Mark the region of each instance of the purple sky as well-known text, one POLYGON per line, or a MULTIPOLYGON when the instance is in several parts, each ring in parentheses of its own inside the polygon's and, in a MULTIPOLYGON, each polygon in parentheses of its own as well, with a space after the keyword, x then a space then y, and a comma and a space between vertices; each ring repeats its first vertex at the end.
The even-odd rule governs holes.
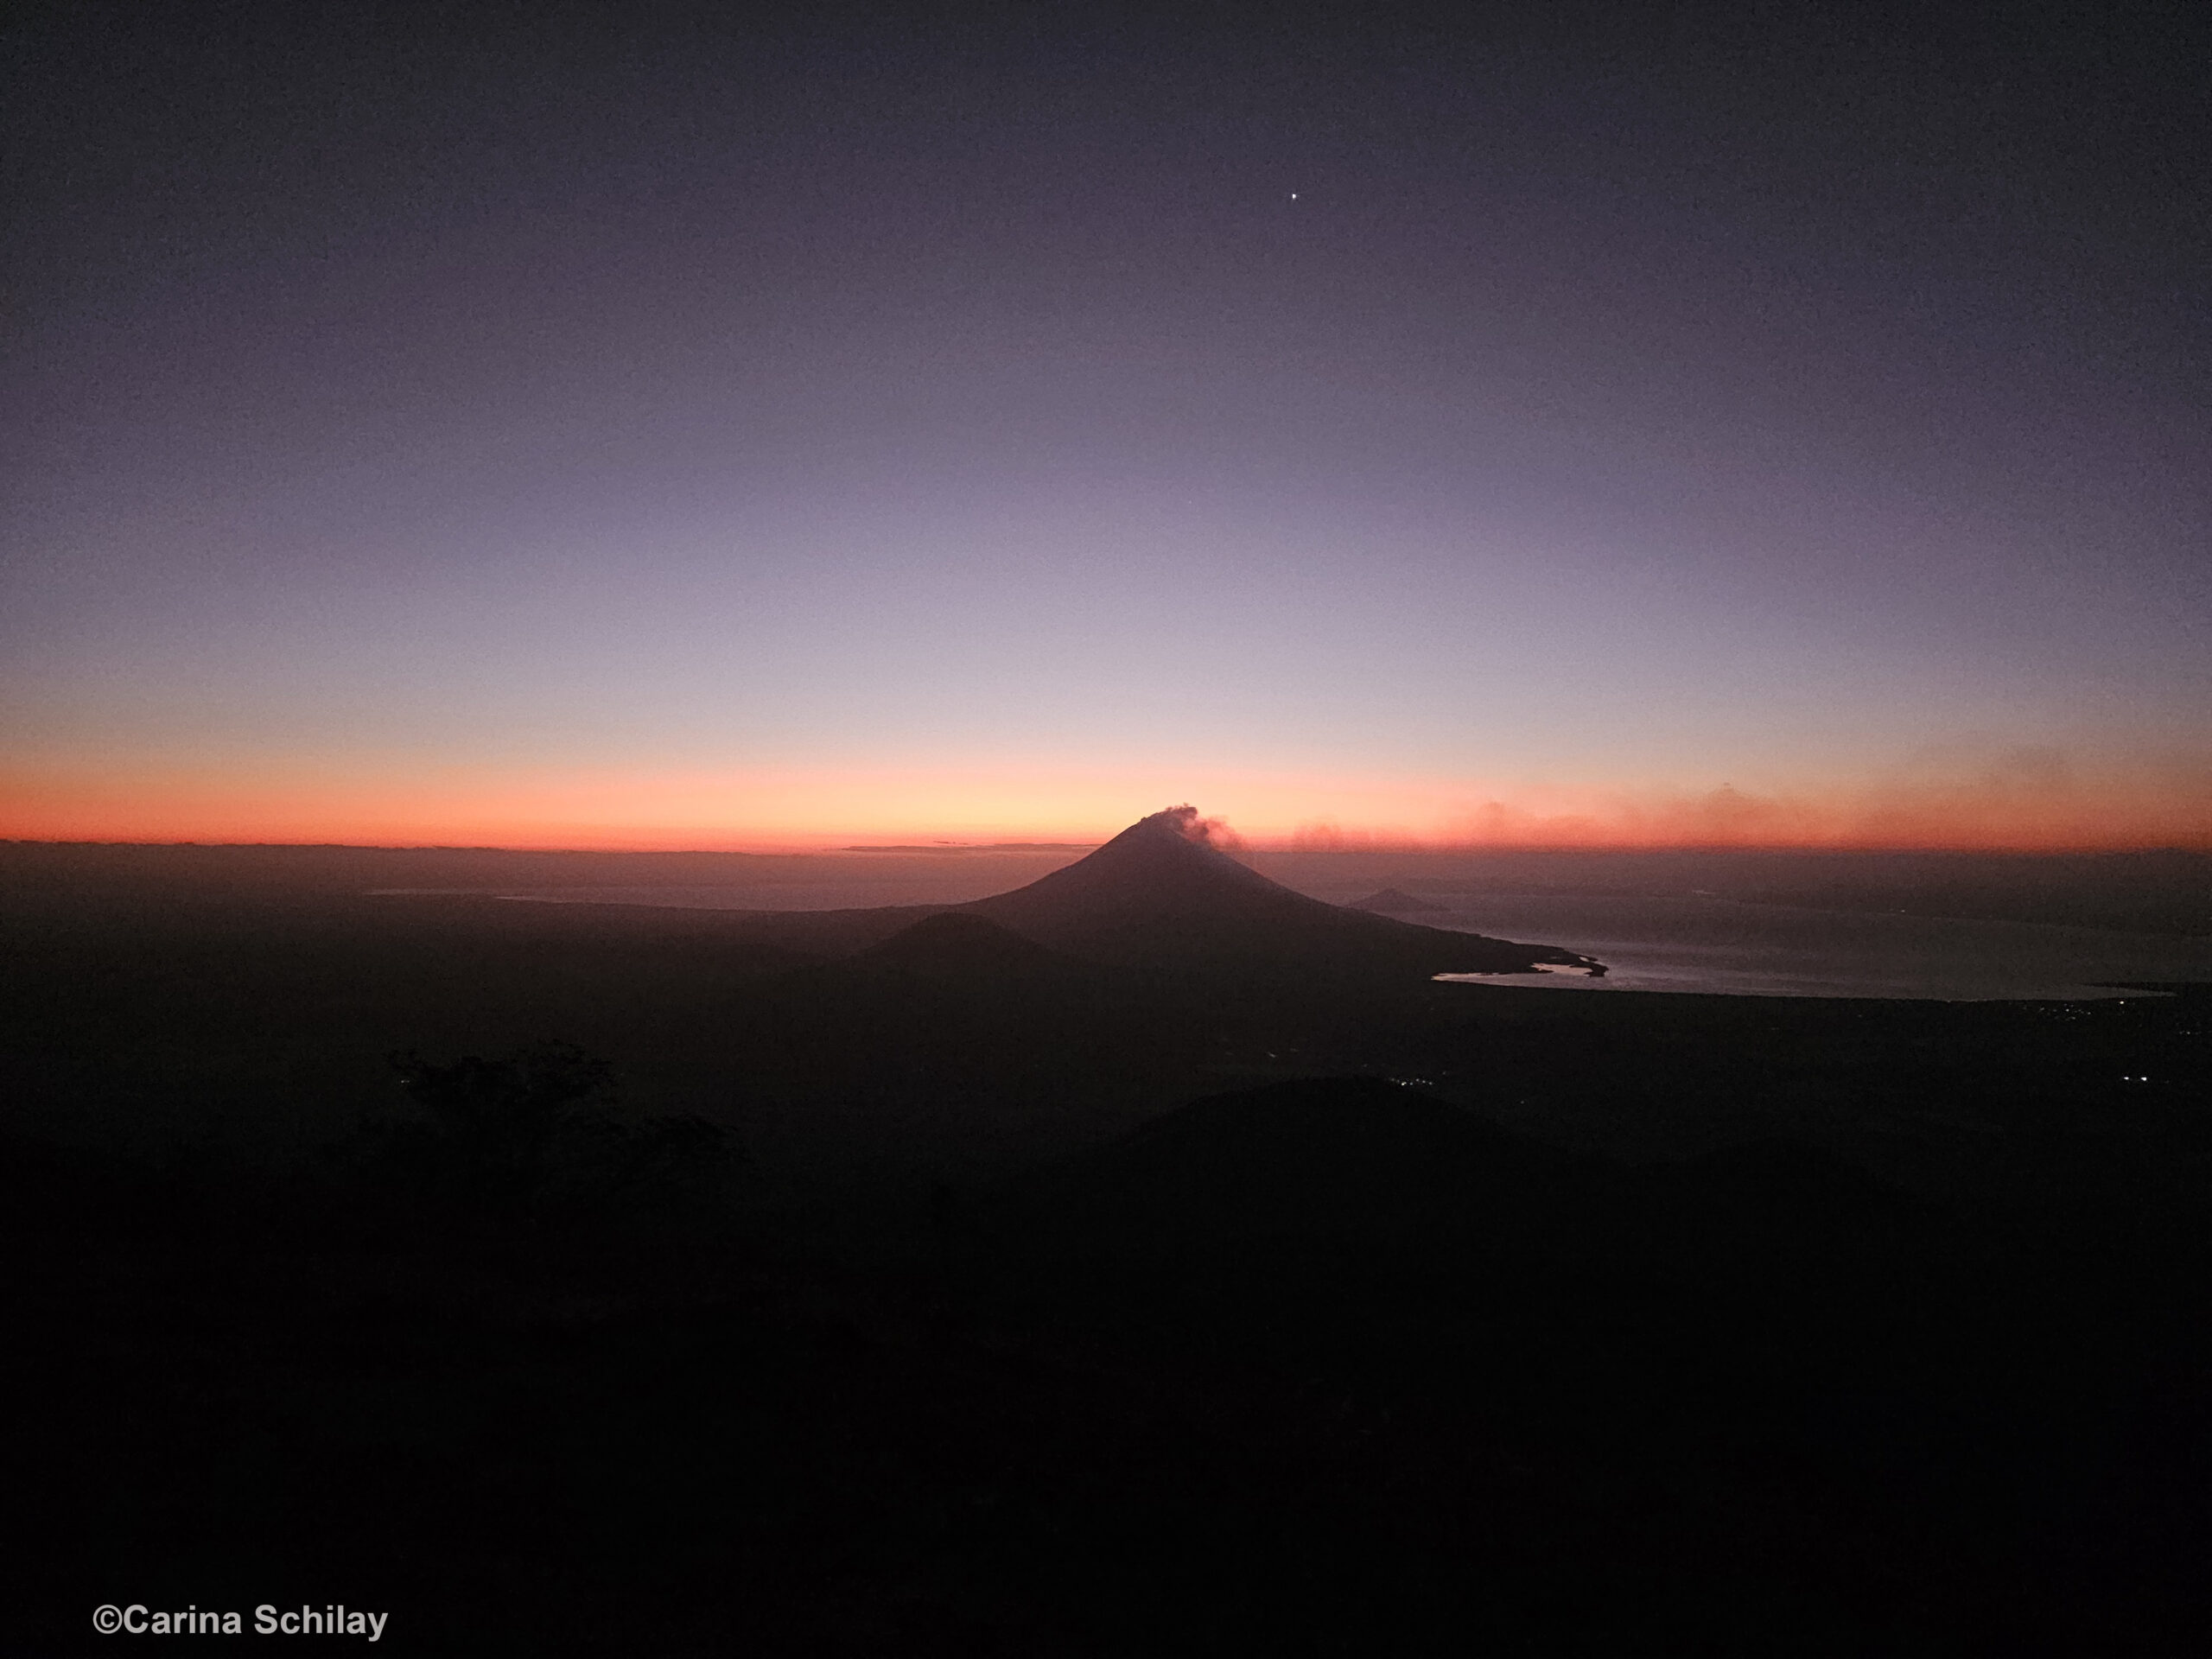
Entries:
POLYGON ((2212 371, 2207 368, 2207 26, 2201 10, 1681 10, 1649 24, 1442 33, 1406 22, 1114 24, 1056 15, 917 29, 854 11, 759 33, 676 7, 518 12, 505 22, 347 7, 60 8, 16 27, 10 58, 6 551, 0 569, 0 834, 708 841, 870 831, 1102 831, 1184 796, 1269 835, 1320 822, 1436 837, 1499 830, 1691 839, 1726 784, 1776 838, 2212 841, 2212 371))

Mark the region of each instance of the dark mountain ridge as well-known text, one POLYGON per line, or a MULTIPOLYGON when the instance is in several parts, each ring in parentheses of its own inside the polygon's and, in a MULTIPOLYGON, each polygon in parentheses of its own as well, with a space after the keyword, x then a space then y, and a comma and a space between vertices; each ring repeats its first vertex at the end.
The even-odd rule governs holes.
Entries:
POLYGON ((925 976, 1052 973, 1080 967, 1058 954, 985 918, 956 910, 926 916, 858 953, 851 963, 925 976))
POLYGON ((1507 1259, 1540 1250, 1548 1262, 1603 1260, 1612 1275, 1637 1282, 1651 1276, 1713 1285, 1718 1274, 1764 1273, 1778 1255, 1885 1256, 1923 1224, 1922 1207, 1844 1161, 1802 1143, 1770 1137, 1683 1160, 1637 1164, 1560 1148, 1514 1132, 1413 1082, 1370 1077, 1300 1078, 1204 1097, 1026 1176, 1007 1190, 1011 1211, 1027 1207, 1040 1231, 1075 1255, 1160 1258, 1188 1273, 1211 1252, 1328 1238, 1338 1252, 1390 1254, 1394 1246, 1414 1244, 1427 1272, 1454 1266, 1488 1274, 1507 1259))
POLYGON ((1352 901, 1345 907, 1355 911, 1392 915, 1416 912, 1442 912, 1449 907, 1408 893, 1395 887, 1388 887, 1363 899, 1352 901))

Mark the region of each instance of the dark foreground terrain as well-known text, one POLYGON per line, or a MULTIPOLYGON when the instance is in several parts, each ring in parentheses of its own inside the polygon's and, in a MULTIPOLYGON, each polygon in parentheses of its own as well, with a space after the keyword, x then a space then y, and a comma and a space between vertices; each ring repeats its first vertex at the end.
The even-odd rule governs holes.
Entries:
POLYGON ((209 881, 103 870, 64 882, 48 867, 0 892, 7 1096, 0 1204, 10 1258, 1 1647, 11 1654, 105 1649, 92 1609, 348 1605, 389 1614, 379 1650, 453 1653, 2197 1653, 2212 1636, 2212 1249, 2208 1005, 2197 991, 2088 1005, 1945 1005, 1555 994, 1436 982, 1412 934, 1338 957, 1272 935, 1248 954, 1211 899, 1112 936, 978 913, 769 927, 734 914, 379 898, 297 875, 209 881))

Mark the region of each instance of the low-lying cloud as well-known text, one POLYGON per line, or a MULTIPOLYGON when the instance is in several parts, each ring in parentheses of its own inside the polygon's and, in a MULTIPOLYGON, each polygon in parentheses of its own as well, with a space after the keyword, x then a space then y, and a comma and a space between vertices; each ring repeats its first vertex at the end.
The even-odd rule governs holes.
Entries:
POLYGON ((1216 849, 1379 850, 1461 848, 1795 848, 2033 850, 2212 848, 2212 754, 1986 747, 1929 752, 1885 772, 1792 782, 1725 779, 1702 786, 1581 782, 1507 785, 1447 775, 1274 773, 1218 767, 955 767, 769 769, 694 767, 602 769, 349 764, 315 755, 278 763, 118 756, 10 765, 0 756, 0 836, 36 840, 138 840, 791 849, 870 841, 1099 841, 1116 833, 1173 791, 1220 803, 1218 817, 1173 808, 1177 832, 1216 849))
POLYGON ((1726 783, 1703 791, 1554 791, 1519 798, 1504 792, 1454 817, 1440 839, 1452 846, 1509 846, 1937 848, 2046 849, 2162 846, 2212 847, 2212 765, 2198 760, 2164 763, 2082 763, 2054 748, 2019 748, 1960 769, 1928 760, 1854 785, 1758 791, 1726 783))

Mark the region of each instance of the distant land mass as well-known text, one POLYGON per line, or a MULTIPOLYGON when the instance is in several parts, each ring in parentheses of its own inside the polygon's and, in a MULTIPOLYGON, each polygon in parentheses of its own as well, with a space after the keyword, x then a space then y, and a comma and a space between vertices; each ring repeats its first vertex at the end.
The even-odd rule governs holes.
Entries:
MULTIPOLYGON (((2212 853, 2190 849, 2067 854, 1928 850, 1442 849, 1395 855, 1260 851, 1244 855, 1256 867, 1300 889, 1383 885, 1402 893, 1536 894, 1623 898, 1691 894, 1809 910, 2023 922, 2187 937, 2212 937, 2212 853)), ((1096 843, 1008 842, 855 846, 816 853, 153 842, 0 841, 0 890, 55 899, 66 893, 360 893, 368 892, 553 893, 588 888, 745 887, 843 857, 848 869, 870 868, 869 856, 937 857, 982 870, 994 858, 1061 859, 1092 850, 1096 843)))
POLYGON ((932 855, 976 852, 1087 852, 1100 844, 1096 842, 1006 842, 986 843, 942 842, 911 844, 852 844, 834 849, 840 852, 916 855, 932 855))

